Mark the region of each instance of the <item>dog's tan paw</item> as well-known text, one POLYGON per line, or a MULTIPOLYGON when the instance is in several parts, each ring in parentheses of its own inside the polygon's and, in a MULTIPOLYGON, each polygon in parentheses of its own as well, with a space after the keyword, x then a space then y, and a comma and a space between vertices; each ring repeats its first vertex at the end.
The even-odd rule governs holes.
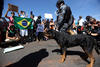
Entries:
POLYGON ((93 65, 89 64, 85 67, 93 67, 91 66, 93 65))
POLYGON ((59 60, 60 63, 63 63, 64 61, 64 59, 59 60))

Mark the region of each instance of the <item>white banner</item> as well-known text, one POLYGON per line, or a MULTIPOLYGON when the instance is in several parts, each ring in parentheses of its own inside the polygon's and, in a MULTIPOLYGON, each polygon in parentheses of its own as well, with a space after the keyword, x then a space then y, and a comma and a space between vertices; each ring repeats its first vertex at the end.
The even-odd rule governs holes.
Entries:
POLYGON ((52 19, 53 18, 52 14, 46 13, 45 12, 44 17, 47 19, 52 19))

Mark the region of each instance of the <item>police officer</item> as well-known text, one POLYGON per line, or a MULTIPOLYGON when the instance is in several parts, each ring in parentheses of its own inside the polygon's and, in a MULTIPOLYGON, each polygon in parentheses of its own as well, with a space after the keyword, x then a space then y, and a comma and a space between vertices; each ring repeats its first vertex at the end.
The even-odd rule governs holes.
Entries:
POLYGON ((56 4, 56 7, 59 9, 56 11, 57 17, 57 27, 58 31, 65 32, 67 32, 71 34, 74 34, 73 30, 72 32, 72 27, 74 20, 74 18, 73 18, 71 10, 69 6, 65 4, 66 3, 62 0, 58 0, 56 4))

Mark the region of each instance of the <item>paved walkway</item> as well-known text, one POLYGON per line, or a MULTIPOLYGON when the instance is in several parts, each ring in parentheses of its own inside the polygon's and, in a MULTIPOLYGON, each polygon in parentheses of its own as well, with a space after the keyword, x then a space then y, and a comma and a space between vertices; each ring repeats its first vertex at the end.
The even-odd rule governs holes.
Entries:
MULTIPOLYGON (((4 67, 8 65, 8 67, 86 67, 86 66, 88 63, 82 59, 85 56, 81 48, 80 47, 76 47, 70 48, 68 49, 67 54, 68 54, 64 63, 60 63, 59 61, 61 57, 57 52, 58 50, 59 52, 59 48, 54 40, 50 40, 46 41, 36 42, 27 43, 24 45, 25 47, 26 48, 22 49, 11 52, 4 54, 3 52, 3 48, 1 49, 0 47, 0 67, 4 67)), ((94 54, 96 62, 95 61, 94 67, 100 67, 100 55, 99 57, 95 51, 94 50, 94 54)))

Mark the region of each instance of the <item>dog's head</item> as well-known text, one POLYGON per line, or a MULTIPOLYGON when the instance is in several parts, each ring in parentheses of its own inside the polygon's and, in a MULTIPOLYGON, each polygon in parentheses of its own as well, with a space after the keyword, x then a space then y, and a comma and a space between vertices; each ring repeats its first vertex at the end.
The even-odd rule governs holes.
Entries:
POLYGON ((53 39, 54 38, 56 33, 55 32, 57 31, 53 30, 49 29, 51 30, 46 30, 45 32, 45 36, 46 36, 51 39, 53 39))

